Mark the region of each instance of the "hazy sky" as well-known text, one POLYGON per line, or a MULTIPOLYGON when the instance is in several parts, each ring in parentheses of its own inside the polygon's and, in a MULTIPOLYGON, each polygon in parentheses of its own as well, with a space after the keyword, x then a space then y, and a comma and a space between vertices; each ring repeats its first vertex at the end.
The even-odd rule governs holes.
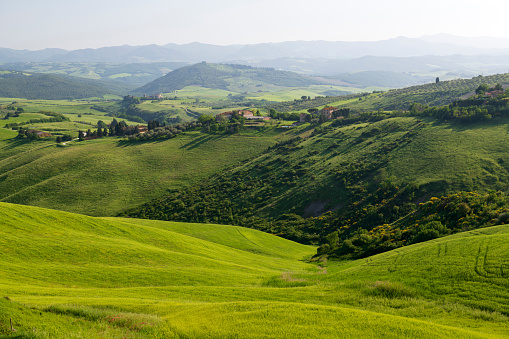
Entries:
POLYGON ((509 38, 507 15, 509 11, 509 1, 480 2, 476 0, 429 0, 425 1, 399 0, 316 0, 312 1, 294 0, 142 0, 16 0, 0 0, 0 47, 35 50, 51 47, 68 49, 95 48, 106 46, 135 45, 200 42, 223 45, 302 40, 354 41, 387 39, 399 36, 418 37, 427 34, 446 33, 464 36, 492 36, 509 38))

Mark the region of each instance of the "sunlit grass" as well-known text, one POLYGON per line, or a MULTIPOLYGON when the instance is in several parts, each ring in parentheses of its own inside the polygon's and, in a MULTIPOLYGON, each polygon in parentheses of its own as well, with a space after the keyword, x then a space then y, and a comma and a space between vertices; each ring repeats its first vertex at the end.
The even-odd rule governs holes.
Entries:
POLYGON ((321 263, 320 267, 308 261, 315 249, 257 231, 233 226, 190 224, 134 219, 96 218, 44 209, 0 203, 0 249, 0 290, 8 299, 0 298, 0 335, 10 337, 10 318, 18 336, 39 338, 72 337, 81 338, 120 338, 221 338, 230 337, 253 338, 295 337, 346 338, 370 337, 387 338, 505 338, 509 330, 507 314, 508 284, 503 268, 508 258, 509 226, 501 226, 465 233, 411 246, 358 261, 321 263))

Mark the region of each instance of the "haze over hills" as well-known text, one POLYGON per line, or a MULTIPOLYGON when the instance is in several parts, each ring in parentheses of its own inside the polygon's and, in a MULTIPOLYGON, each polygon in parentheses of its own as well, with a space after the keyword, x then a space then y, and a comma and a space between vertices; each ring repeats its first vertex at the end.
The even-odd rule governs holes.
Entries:
POLYGON ((132 62, 179 61, 196 62, 200 61, 217 62, 222 62, 234 60, 247 60, 287 58, 297 56, 304 58, 344 59, 361 57, 366 55, 379 56, 406 57, 428 55, 484 55, 489 54, 500 55, 509 54, 509 46, 500 44, 501 48, 486 48, 472 47, 479 40, 465 38, 461 40, 464 44, 457 44, 432 36, 433 37, 415 38, 398 37, 392 39, 376 41, 291 41, 276 43, 267 43, 223 46, 199 43, 198 42, 180 45, 172 43, 162 46, 152 44, 144 46, 131 46, 127 45, 68 51, 60 49, 46 49, 38 51, 18 50, 0 48, 0 62, 120 62, 127 63, 132 62), (472 44, 465 46, 464 41, 472 41, 472 44))
POLYGON ((432 35, 427 35, 420 37, 420 39, 426 41, 434 43, 449 43, 462 46, 476 46, 477 48, 490 49, 494 49, 509 48, 509 39, 507 38, 492 37, 488 36, 468 37, 459 36, 448 34, 436 34, 432 35))
MULTIPOLYGON (((82 49, 69 51, 61 49, 46 49, 35 51, 0 48, 0 66, 5 69, 34 72, 53 73, 61 73, 88 78, 116 81, 135 88, 144 85, 169 72, 183 66, 199 62, 241 64, 259 67, 267 67, 309 75, 328 76, 338 76, 346 73, 367 72, 386 72, 407 73, 411 78, 402 74, 395 75, 398 79, 393 79, 382 84, 375 78, 373 82, 362 82, 366 86, 401 87, 427 82, 438 76, 442 79, 467 78, 481 74, 486 75, 506 72, 509 68, 509 45, 506 40, 497 38, 469 38, 446 35, 434 35, 417 38, 400 37, 378 41, 296 41, 224 46, 200 43, 155 45, 129 46, 129 45, 82 49), (157 67, 146 66, 157 63, 157 67)), ((364 79, 370 78, 363 74, 364 79)))

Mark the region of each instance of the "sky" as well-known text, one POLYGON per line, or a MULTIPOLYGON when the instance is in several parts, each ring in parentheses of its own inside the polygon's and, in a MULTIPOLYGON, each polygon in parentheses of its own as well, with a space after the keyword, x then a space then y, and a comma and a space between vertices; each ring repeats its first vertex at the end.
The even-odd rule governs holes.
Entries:
POLYGON ((383 40, 401 36, 415 38, 425 35, 444 33, 462 36, 488 36, 509 38, 506 15, 509 11, 509 1, 496 1, 484 4, 476 0, 429 0, 425 1, 397 0, 305 0, 142 0, 36 0, 0 0, 0 47, 4 48, 38 50, 46 48, 62 48, 68 50, 126 45, 164 45, 170 43, 182 44, 196 42, 223 45, 303 40, 350 41, 368 41, 383 40))

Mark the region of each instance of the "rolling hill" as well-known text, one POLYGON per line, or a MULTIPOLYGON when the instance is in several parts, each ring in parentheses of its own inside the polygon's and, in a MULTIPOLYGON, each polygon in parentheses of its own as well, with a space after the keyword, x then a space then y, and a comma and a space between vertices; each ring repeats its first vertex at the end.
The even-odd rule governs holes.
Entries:
POLYGON ((238 65, 228 65, 210 64, 204 62, 193 65, 180 68, 133 91, 135 95, 173 92, 192 85, 215 89, 243 91, 251 91, 264 86, 305 87, 314 84, 323 84, 323 82, 304 77, 296 73, 264 68, 256 68, 248 66, 238 65))
POLYGON ((94 97, 102 98, 106 95, 119 95, 124 87, 112 85, 107 85, 97 81, 61 75, 49 74, 32 74, 15 71, 0 70, 0 97, 15 98, 38 99, 58 100, 65 99, 78 99, 94 97))
POLYGON ((54 140, 43 140, 32 142, 15 138, 17 132, 10 132, 10 139, 0 141, 0 201, 33 205, 99 216, 112 216, 127 208, 133 207, 164 194, 170 188, 177 188, 203 180, 214 173, 257 154, 276 142, 277 135, 251 135, 237 136, 229 135, 217 136, 203 135, 199 132, 190 132, 173 139, 162 141, 152 141, 131 143, 121 139, 109 138, 72 143, 67 147, 57 147, 54 140))
POLYGON ((508 225, 444 238, 357 261, 330 262, 317 265, 306 260, 314 252, 314 248, 294 243, 265 233, 234 226, 187 224, 134 219, 98 218, 39 208, 0 203, 0 243, 4 252, 0 259, 0 286, 4 297, 0 299, 0 334, 3 338, 20 337, 44 338, 70 336, 85 338, 103 337, 162 338, 286 337, 305 338, 311 336, 326 338, 389 337, 394 338, 507 338, 509 327, 507 322, 508 304, 506 271, 509 237, 508 225))

